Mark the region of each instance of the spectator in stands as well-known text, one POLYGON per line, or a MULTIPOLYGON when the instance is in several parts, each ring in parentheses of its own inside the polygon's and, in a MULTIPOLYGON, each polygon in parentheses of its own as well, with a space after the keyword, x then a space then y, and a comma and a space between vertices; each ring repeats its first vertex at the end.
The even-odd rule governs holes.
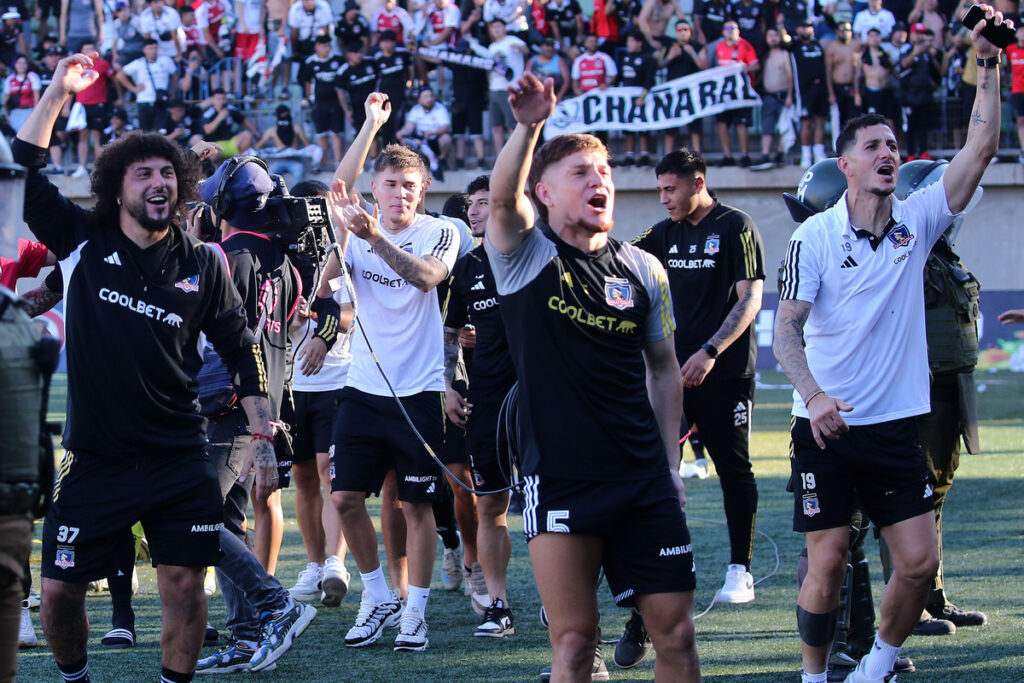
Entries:
POLYGON ((805 169, 826 158, 824 124, 829 108, 824 52, 820 44, 814 37, 814 28, 811 22, 805 20, 797 30, 797 40, 791 42, 789 46, 794 58, 800 103, 801 136, 801 167, 805 169))
MULTIPOLYGON (((494 60, 494 67, 488 72, 489 94, 489 103, 488 108, 492 130, 492 144, 495 158, 504 144, 506 128, 510 133, 516 126, 508 100, 508 86, 522 77, 525 69, 525 56, 529 54, 529 49, 524 41, 518 37, 509 33, 504 19, 494 13, 488 24, 491 42, 485 49, 474 38, 469 41, 470 46, 477 55, 494 60)), ((513 4, 515 0, 508 0, 513 4)))
POLYGON ((906 109, 907 121, 907 143, 908 161, 919 159, 933 159, 928 152, 928 136, 933 126, 934 91, 938 86, 941 79, 938 69, 939 63, 938 51, 934 46, 934 34, 922 23, 916 23, 911 28, 911 43, 905 46, 900 61, 900 78, 901 100, 906 109))
MULTIPOLYGON (((283 103, 278 105, 275 111, 276 118, 275 124, 269 127, 255 145, 255 149, 276 148, 284 148, 301 149, 308 148, 311 144, 303 131, 302 126, 296 124, 293 119, 290 107, 283 103)), ((272 173, 276 172, 271 168, 272 173)))
POLYGON ((41 84, 39 76, 28 69, 30 65, 27 56, 18 56, 12 65, 11 70, 5 80, 2 97, 5 104, 11 127, 17 132, 38 102, 41 91, 41 84))
POLYGON ((329 35, 321 34, 315 38, 315 53, 305 60, 299 71, 298 80, 304 89, 304 94, 307 100, 312 102, 312 116, 317 142, 323 150, 324 159, 327 158, 329 142, 335 166, 341 161, 343 149, 343 140, 345 128, 345 117, 341 102, 342 95, 338 88, 337 79, 343 60, 339 56, 331 54, 331 39, 329 35))
POLYGON ((365 101, 376 88, 378 77, 375 60, 371 59, 364 59, 364 41, 355 40, 348 43, 344 48, 345 62, 337 71, 336 86, 342 94, 339 98, 346 120, 353 125, 355 131, 359 132, 365 120, 365 101))
POLYGON ((761 0, 740 0, 732 2, 729 9, 730 17, 737 21, 741 37, 757 49, 763 44, 766 25, 766 14, 761 0))
POLYGON ((580 95, 596 88, 604 89, 614 84, 618 73, 617 67, 614 61, 607 53, 598 51, 598 36, 591 33, 586 35, 583 42, 584 52, 575 59, 572 65, 571 72, 573 83, 573 91, 575 95, 580 95))
POLYGON ((126 0, 116 0, 114 27, 115 37, 112 49, 112 61, 122 66, 142 56, 143 43, 145 39, 140 26, 140 18, 132 14, 131 8, 126 0))
POLYGON ((397 45, 404 46, 407 33, 412 33, 414 26, 412 17, 406 10, 398 5, 396 0, 385 0, 384 4, 376 10, 370 21, 371 35, 371 42, 374 46, 378 44, 384 31, 392 30, 397 45))
POLYGON ((287 23, 290 30, 293 70, 297 72, 306 59, 315 53, 314 42, 317 36, 333 34, 334 18, 330 5, 324 0, 300 0, 291 5, 287 17, 287 23))
MULTIPOLYGON (((675 41, 660 52, 659 65, 665 69, 665 80, 670 81, 696 73, 708 67, 708 62, 704 47, 696 38, 691 23, 685 19, 677 22, 674 27, 675 41)), ((689 133, 691 150, 699 154, 701 150, 703 119, 698 119, 679 129, 668 129, 665 133, 665 147, 666 153, 676 149, 675 140, 677 134, 685 136, 689 133)))
POLYGON ((883 48, 886 49, 892 59, 894 64, 898 63, 905 46, 908 44, 908 30, 906 24, 897 21, 889 38, 886 42, 883 34, 883 48))
POLYGON ((668 23, 673 17, 678 21, 686 19, 681 6, 677 0, 645 0, 637 21, 637 27, 642 33, 650 50, 661 51, 663 47, 668 47, 674 40, 667 35, 668 23))
POLYGON ((130 124, 127 113, 123 107, 115 107, 110 111, 109 122, 109 126, 103 130, 103 144, 107 144, 123 137, 129 132, 136 130, 135 126, 130 124))
POLYGON ((854 95, 856 88, 857 63, 861 50, 861 41, 853 36, 850 22, 841 22, 836 28, 836 40, 829 41, 824 50, 826 84, 830 103, 838 108, 840 129, 859 112, 854 95))
MULTIPOLYGON (((478 168, 486 168, 483 129, 483 112, 489 103, 484 97, 484 93, 488 92, 488 72, 478 68, 463 65, 449 64, 452 75, 452 102, 451 107, 452 133, 456 142, 455 168, 468 166, 466 141, 467 137, 472 141, 478 168)), ((467 55, 470 50, 469 42, 464 38, 456 42, 454 50, 467 55)), ((394 112, 382 132, 395 116, 394 112)))
POLYGON ((1009 66, 1011 90, 1009 98, 1013 117, 1016 123, 1020 153, 1017 159, 1018 163, 1024 164, 1024 26, 1018 26, 1016 30, 1016 42, 1005 49, 1009 66))
POLYGON ((761 156, 757 163, 751 166, 751 170, 758 171, 769 170, 776 165, 783 166, 785 162, 785 151, 781 135, 777 134, 777 128, 783 108, 793 106, 795 81, 790 55, 783 45, 781 33, 776 27, 767 28, 763 52, 761 126, 761 156))
POLYGON ((451 128, 451 115, 443 105, 437 102, 433 90, 427 86, 420 90, 417 102, 408 113, 404 126, 399 130, 397 136, 400 142, 408 144, 425 155, 429 161, 430 172, 439 180, 443 180, 442 161, 448 157, 452 145, 451 128))
POLYGON ((532 57, 527 63, 526 70, 542 80, 551 77, 554 82, 554 90, 558 101, 562 101, 569 92, 571 81, 570 68, 565 59, 556 50, 556 41, 555 37, 547 36, 541 42, 540 53, 532 57))
POLYGON ((201 134, 199 117, 189 111, 189 107, 182 100, 172 100, 168 106, 168 117, 165 126, 158 131, 169 139, 175 141, 184 148, 188 148, 189 139, 201 134))
POLYGON ((201 31, 206 48, 206 65, 210 72, 213 87, 231 88, 235 81, 233 77, 237 65, 230 63, 226 63, 222 61, 232 56, 232 40, 228 28, 232 20, 232 6, 230 0, 203 0, 195 10, 196 24, 201 31))
POLYGON ((181 47, 178 37, 178 30, 181 26, 181 20, 176 10, 165 5, 165 0, 149 0, 149 6, 141 12, 139 22, 140 30, 144 37, 158 40, 158 55, 180 61, 181 53, 181 47))
POLYGON ((483 5, 486 0, 472 0, 463 4, 460 14, 460 36, 468 39, 471 37, 477 39, 480 44, 486 46, 490 41, 489 30, 487 26, 487 22, 483 19, 483 5))
POLYGON ((72 54, 80 52, 83 43, 87 40, 95 44, 98 37, 102 38, 102 10, 99 0, 62 0, 59 24, 59 33, 60 43, 67 53, 72 54))
POLYGON ((703 45, 709 45, 722 37, 724 25, 729 15, 729 7, 726 0, 695 0, 693 20, 696 37, 703 45))
POLYGON ((907 21, 911 23, 923 23, 927 28, 931 29, 935 37, 935 47, 942 50, 949 44, 948 19, 940 10, 938 0, 916 0, 916 3, 908 16, 907 21))
MULTIPOLYGON (((458 37, 458 32, 461 25, 461 14, 457 6, 452 5, 449 0, 432 0, 423 8, 422 32, 418 38, 418 44, 427 47, 436 47, 453 46, 458 37)), ((417 73, 421 87, 427 84, 427 74, 436 67, 419 57, 416 61, 417 73)))
MULTIPOLYGON (((68 119, 72 102, 69 97, 65 102, 53 130, 50 141, 49 152, 51 166, 43 171, 45 173, 64 174, 63 161, 63 146, 68 138, 67 127, 68 119)), ((53 79, 56 68, 64 53, 63 49, 58 45, 53 45, 46 50, 39 73, 41 90, 45 91, 53 79)))
POLYGON ((782 25, 789 36, 795 35, 797 28, 807 20, 813 24, 820 18, 818 11, 819 6, 815 0, 779 0, 776 18, 776 26, 782 25))
POLYGON ((201 50, 197 48, 190 50, 187 54, 186 59, 182 61, 179 68, 178 85, 178 91, 183 99, 195 102, 203 100, 209 96, 210 74, 203 62, 201 50))
POLYGON ((873 27, 879 29, 883 39, 888 38, 892 33, 897 21, 892 12, 883 7, 883 0, 868 0, 868 8, 857 13, 853 23, 853 31, 862 41, 866 41, 868 30, 873 27))
POLYGON ((205 48, 206 40, 203 32, 196 22, 195 9, 190 5, 184 5, 180 11, 180 16, 182 23, 181 31, 182 53, 186 55, 193 50, 199 50, 201 54, 205 54, 205 48))
POLYGON ((135 93, 138 106, 138 117, 139 127, 144 131, 154 131, 165 126, 167 113, 166 106, 170 98, 170 91, 177 72, 177 67, 172 59, 158 54, 158 45, 155 39, 150 38, 145 41, 142 57, 124 66, 122 70, 116 73, 116 77, 123 87, 135 93))
POLYGON ((615 0, 594 0, 593 7, 593 13, 590 20, 589 32, 595 35, 598 39, 600 46, 610 54, 619 43, 621 31, 623 27, 615 0))
MULTIPOLYGON (((637 87, 643 90, 634 100, 634 106, 642 108, 647 92, 654 87, 657 61, 653 55, 644 51, 645 42, 644 34, 636 28, 628 34, 626 40, 626 52, 620 55, 617 67, 620 77, 620 85, 624 87, 637 87)), ((622 166, 630 166, 637 162, 641 166, 652 166, 649 148, 649 134, 626 132, 625 137, 625 154, 622 161, 622 166), (637 141, 639 137, 639 158, 636 154, 637 141)))
MULTIPOLYGON (((490 26, 496 19, 501 21, 506 25, 507 33, 525 42, 528 38, 528 28, 527 8, 530 3, 525 0, 485 0, 483 5, 482 18, 490 26)), ((510 128, 514 128, 513 124, 510 128)))
MULTIPOLYGON (((752 83, 753 75, 761 68, 754 46, 740 37, 738 23, 731 19, 726 21, 723 27, 723 38, 713 45, 715 65, 724 66, 741 63, 752 83)), ((732 154, 732 144, 729 128, 735 126, 741 154, 739 165, 745 168, 750 166, 748 126, 752 123, 752 108, 746 107, 724 111, 716 115, 717 129, 724 153, 720 166, 733 166, 737 163, 732 154)))
MULTIPOLYGON (((371 27, 368 21, 360 12, 360 4, 355 0, 345 0, 344 10, 335 25, 335 33, 339 49, 346 50, 351 43, 356 42, 360 44, 362 53, 368 53, 370 42, 371 27)), ((362 102, 358 108, 362 110, 362 102)))
MULTIPOLYGON (((387 121, 380 129, 379 137, 384 145, 397 141, 396 132, 403 124, 405 96, 412 78, 413 58, 406 48, 398 45, 398 32, 391 29, 383 29, 379 35, 378 50, 373 56, 379 78, 377 89, 389 97, 391 113, 387 121)), ((481 88, 475 92, 483 92, 481 88)))
POLYGON ((55 34, 49 34, 42 39, 41 43, 37 44, 34 49, 35 57, 35 61, 37 65, 42 62, 50 48, 55 47, 59 47, 59 37, 55 34))
MULTIPOLYGON (((221 147, 220 157, 227 158, 246 152, 259 137, 259 132, 255 125, 236 107, 228 104, 226 92, 218 87, 209 100, 209 107, 202 115, 202 130, 204 139, 214 142, 221 147)), ((192 144, 198 141, 194 139, 192 144)))
MULTIPOLYGON (((102 144, 101 133, 108 124, 109 115, 108 94, 108 85, 115 75, 115 67, 101 56, 95 55, 92 68, 97 74, 97 78, 91 85, 76 95, 76 102, 84 106, 86 118, 86 127, 78 132, 78 156, 79 166, 71 176, 76 177, 89 177, 88 165, 90 144, 91 140, 94 153, 98 154, 102 144)), ((85 54, 90 55, 97 50, 95 41, 87 40, 81 44, 81 51, 85 54)))
POLYGON ((860 71, 858 99, 857 106, 865 113, 878 113, 886 118, 891 129, 898 130, 896 122, 901 119, 899 109, 899 101, 896 89, 892 87, 894 64, 888 53, 883 47, 880 30, 872 27, 868 32, 867 45, 863 48, 858 64, 860 71))
MULTIPOLYGON (((235 0, 235 11, 238 21, 235 37, 234 57, 239 61, 237 73, 239 81, 236 81, 237 92, 248 93, 249 79, 245 77, 247 63, 255 54, 264 30, 264 24, 263 17, 265 0, 235 0)), ((272 55, 268 53, 267 57, 268 61, 272 55)))
POLYGON ((584 13, 577 0, 550 0, 545 6, 545 18, 553 36, 557 42, 556 47, 571 63, 580 53, 579 44, 585 31, 584 22, 584 13))
POLYGON ((28 56, 29 52, 24 33, 24 29, 20 12, 14 8, 8 8, 0 17, 0 60, 5 65, 11 65, 18 55, 28 56))

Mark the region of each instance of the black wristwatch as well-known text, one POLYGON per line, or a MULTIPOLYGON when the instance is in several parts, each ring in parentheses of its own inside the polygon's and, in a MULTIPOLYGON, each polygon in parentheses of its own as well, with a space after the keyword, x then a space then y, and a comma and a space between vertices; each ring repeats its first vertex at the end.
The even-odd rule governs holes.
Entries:
POLYGON ((709 343, 704 343, 701 347, 708 355, 712 359, 716 359, 719 352, 717 348, 709 343))
POLYGON ((976 63, 979 68, 995 68, 999 67, 1001 63, 1001 59, 999 53, 997 55, 985 58, 976 57, 976 63))

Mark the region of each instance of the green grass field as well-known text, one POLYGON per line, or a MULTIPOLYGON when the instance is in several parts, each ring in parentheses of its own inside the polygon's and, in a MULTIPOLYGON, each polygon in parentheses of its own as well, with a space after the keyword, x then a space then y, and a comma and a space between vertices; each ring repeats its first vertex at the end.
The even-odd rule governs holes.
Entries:
MULTIPOLYGON (((964 457, 945 510, 946 583, 950 595, 959 606, 986 610, 991 623, 942 638, 911 638, 904 647, 919 669, 904 680, 962 683, 966 681, 1024 682, 1024 602, 1021 597, 1024 526, 1020 503, 1024 490, 1024 376, 1005 373, 979 375, 983 454, 964 457)), ((461 590, 450 594, 441 588, 439 560, 428 610, 430 649, 424 653, 392 653, 388 634, 374 646, 360 650, 346 649, 341 639, 355 617, 360 587, 358 577, 340 608, 320 608, 317 618, 272 673, 246 675, 282 681, 534 681, 549 657, 547 634, 538 621, 539 602, 521 532, 521 517, 512 517, 513 555, 510 571, 510 598, 517 620, 517 635, 499 640, 471 637, 477 620, 461 590)), ((775 539, 782 560, 779 572, 758 586, 756 602, 742 606, 717 606, 697 621, 698 648, 706 681, 799 681, 799 650, 795 620, 795 566, 803 539, 791 531, 792 498, 785 492, 787 476, 789 390, 759 389, 754 417, 753 453, 760 492, 759 529, 775 539)), ((135 600, 139 644, 131 651, 106 651, 98 642, 109 626, 110 604, 107 594, 89 594, 88 608, 93 627, 89 652, 93 681, 153 681, 159 676, 159 608, 153 568, 140 566, 141 591, 135 600)), ((698 568, 697 611, 703 611, 722 581, 729 553, 717 478, 688 481, 688 512, 698 568)), ((287 588, 306 561, 292 509, 294 490, 284 492, 286 528, 278 575, 287 588)), ((20 654, 20 681, 60 680, 46 645, 20 654)), ((604 639, 616 639, 628 614, 614 606, 604 585, 599 591, 604 639)), ((775 553, 764 536, 758 536, 752 570, 757 580, 775 567, 775 553)), ((616 670, 611 662, 612 644, 604 650, 613 680, 653 680, 653 657, 631 671, 616 670)), ((223 625, 223 603, 219 594, 210 600, 211 623, 223 625)), ((879 564, 869 541, 877 604, 881 586, 879 564)), ((785 382, 780 373, 767 373, 763 380, 769 387, 785 382)), ((32 570, 38 587, 38 545, 32 570)), ((63 406, 59 388, 52 405, 63 406)))

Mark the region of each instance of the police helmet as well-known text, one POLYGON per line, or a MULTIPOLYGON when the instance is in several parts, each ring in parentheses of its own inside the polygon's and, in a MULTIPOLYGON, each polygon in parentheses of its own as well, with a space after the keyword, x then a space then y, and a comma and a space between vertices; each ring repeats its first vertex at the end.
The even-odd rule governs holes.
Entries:
POLYGON ((847 189, 847 179, 838 166, 837 159, 829 158, 814 164, 805 172, 800 182, 795 196, 789 193, 783 193, 784 199, 794 221, 801 223, 810 217, 827 209, 834 205, 847 189))
POLYGON ((895 191, 896 197, 902 200, 914 192, 930 185, 939 180, 944 173, 949 163, 945 160, 914 160, 900 166, 895 191))

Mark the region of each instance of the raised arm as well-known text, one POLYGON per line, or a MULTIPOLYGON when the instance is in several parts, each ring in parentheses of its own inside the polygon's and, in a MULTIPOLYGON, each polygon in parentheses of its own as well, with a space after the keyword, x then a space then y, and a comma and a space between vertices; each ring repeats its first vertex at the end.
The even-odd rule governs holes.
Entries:
POLYGON ((534 223, 534 210, 524 191, 535 149, 545 120, 553 113, 556 100, 553 88, 553 80, 549 78, 542 82, 531 74, 526 74, 514 84, 509 86, 509 99, 517 124, 509 139, 496 159, 490 181, 490 213, 486 230, 487 239, 503 254, 510 254, 520 246, 534 223))
POLYGON ((333 176, 334 181, 344 183, 347 188, 354 188, 355 182, 362 170, 376 134, 388 120, 391 114, 391 102, 385 94, 379 92, 375 92, 370 94, 365 103, 366 119, 357 135, 343 157, 333 176))
MULTIPOLYGON (((966 142, 963 148, 955 155, 943 177, 948 207, 951 212, 958 213, 965 208, 973 195, 986 169, 998 150, 1001 108, 1000 97, 1000 77, 998 65, 994 63, 987 67, 978 66, 978 84, 966 142)), ((986 17, 976 25, 971 36, 979 61, 998 57, 1002 51, 982 36, 981 31, 987 23, 1003 23, 1002 15, 989 5, 981 5, 986 17)))
POLYGON ((47 87, 39 101, 17 134, 17 138, 39 147, 48 148, 55 123, 70 95, 80 92, 91 85, 98 77, 98 73, 92 70, 92 59, 82 54, 75 54, 59 61, 51 82, 47 87))

